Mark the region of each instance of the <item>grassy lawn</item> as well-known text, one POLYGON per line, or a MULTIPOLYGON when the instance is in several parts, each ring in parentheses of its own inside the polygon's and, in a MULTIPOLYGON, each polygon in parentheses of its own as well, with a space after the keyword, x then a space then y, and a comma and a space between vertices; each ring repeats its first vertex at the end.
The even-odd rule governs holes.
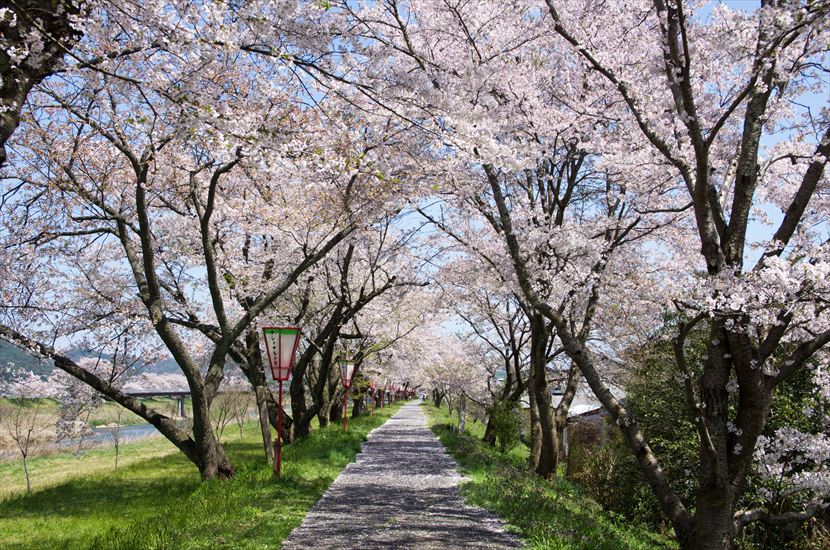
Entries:
POLYGON ((505 455, 481 442, 485 426, 467 421, 467 432, 461 435, 449 430, 450 419, 445 408, 439 409, 429 404, 424 404, 432 429, 460 464, 462 473, 471 479, 462 486, 462 493, 468 502, 496 513, 509 523, 531 548, 604 550, 677 548, 676 544, 670 539, 645 529, 616 520, 602 510, 596 502, 581 494, 578 487, 561 477, 557 481, 557 488, 527 470, 528 450, 523 444, 505 455))
MULTIPOLYGON (((87 452, 81 460, 66 454, 32 459, 42 475, 51 468, 74 469, 76 478, 35 491, 30 497, 18 495, 0 501, 0 547, 5 549, 42 548, 132 548, 152 549, 175 548, 277 548, 344 467, 353 460, 369 431, 380 425, 398 409, 399 404, 376 410, 375 416, 349 420, 349 432, 343 435, 339 424, 314 431, 308 438, 283 448, 283 478, 276 482, 265 462, 257 426, 253 423, 248 425, 242 438, 234 431, 227 433, 225 448, 238 470, 234 479, 201 483, 196 468, 163 439, 125 445, 122 456, 134 455, 127 465, 112 471, 113 450, 105 449, 87 452)), ((4 463, 0 468, 0 482, 5 485, 9 473, 4 463)), ((22 476, 18 462, 16 475, 22 476)))
MULTIPOLYGON (((111 446, 84 450, 77 458, 71 451, 31 458, 29 464, 33 492, 53 487, 76 478, 109 474, 113 472, 115 453, 111 446)), ((119 470, 140 462, 179 452, 169 441, 162 437, 153 437, 139 442, 121 444, 119 455, 119 470)), ((15 460, 7 462, 0 462, 0 507, 3 500, 22 495, 26 490, 22 461, 15 460)))

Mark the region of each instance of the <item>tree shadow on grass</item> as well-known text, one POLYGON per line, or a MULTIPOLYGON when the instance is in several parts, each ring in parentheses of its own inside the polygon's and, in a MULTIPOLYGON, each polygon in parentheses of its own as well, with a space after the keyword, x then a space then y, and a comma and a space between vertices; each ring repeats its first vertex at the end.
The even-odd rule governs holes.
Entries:
POLYGON ((58 548, 89 547, 90 538, 98 528, 106 528, 149 515, 160 505, 182 498, 191 493, 199 483, 199 474, 185 458, 172 455, 134 463, 119 470, 99 477, 74 479, 62 484, 38 491, 29 496, 19 496, 0 502, 0 517, 5 525, 2 546, 10 548, 58 548), (89 524, 98 524, 91 528, 89 524))
POLYGON ((223 445, 230 459, 239 469, 232 480, 202 482, 195 466, 179 453, 138 461, 103 475, 76 478, 62 484, 0 502, 0 545, 3 549, 60 548, 179 548, 271 546, 278 545, 301 520, 345 465, 353 459, 370 429, 382 423, 386 419, 381 415, 374 419, 362 418, 349 424, 349 433, 342 434, 337 427, 313 432, 308 438, 283 447, 284 477, 279 483, 275 482, 263 456, 262 445, 254 431, 241 440, 227 441, 223 445))
POLYGON ((559 480, 557 489, 528 470, 526 465, 513 457, 503 455, 475 438, 453 432, 447 424, 434 424, 431 428, 460 463, 462 472, 471 476, 471 480, 462 486, 462 493, 467 501, 496 513, 516 527, 531 547, 582 549, 588 550, 663 549, 676 548, 676 544, 660 535, 638 527, 615 522, 598 504, 581 494, 565 480, 559 480))
POLYGON ((214 481, 200 484, 183 505, 187 510, 186 515, 174 510, 162 511, 139 525, 145 531, 138 535, 134 529, 124 529, 95 541, 100 548, 138 548, 149 547, 200 548, 222 546, 233 548, 277 546, 302 520, 346 464, 353 460, 369 430, 382 422, 382 418, 373 420, 359 419, 345 435, 335 426, 314 432, 309 437, 283 447, 283 476, 279 482, 274 480, 270 467, 262 460, 260 443, 226 447, 238 469, 234 478, 226 481, 214 481))

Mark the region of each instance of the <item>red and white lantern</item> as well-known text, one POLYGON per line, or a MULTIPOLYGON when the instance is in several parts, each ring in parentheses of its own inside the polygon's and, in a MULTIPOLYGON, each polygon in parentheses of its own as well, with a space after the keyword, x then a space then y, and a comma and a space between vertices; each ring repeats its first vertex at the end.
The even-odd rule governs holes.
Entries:
POLYGON ((270 369, 274 380, 282 382, 288 380, 295 362, 296 353, 300 339, 300 328, 296 327, 276 327, 270 326, 263 328, 270 369))
POLYGON ((354 370, 355 366, 354 361, 343 359, 340 362, 341 382, 345 388, 350 388, 352 383, 352 379, 354 375, 354 370))
MULTIPOLYGON (((283 384, 290 376, 295 362, 296 352, 299 344, 301 331, 299 327, 281 326, 269 326, 263 328, 264 339, 269 362, 269 366, 274 380, 279 383, 279 395, 278 418, 277 426, 281 428, 283 384)), ((281 466, 281 430, 277 428, 277 449, 274 466, 274 473, 279 479, 281 466)))
POLYGON ((341 381, 345 389, 343 397, 343 409, 342 413, 343 431, 345 432, 347 428, 347 403, 348 395, 354 373, 355 366, 354 361, 347 359, 341 359, 340 363, 341 381))

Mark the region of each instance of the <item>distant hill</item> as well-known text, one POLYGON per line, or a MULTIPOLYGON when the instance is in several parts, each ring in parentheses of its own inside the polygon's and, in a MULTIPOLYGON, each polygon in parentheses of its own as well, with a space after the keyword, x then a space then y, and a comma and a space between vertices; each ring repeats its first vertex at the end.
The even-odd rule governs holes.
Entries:
POLYGON ((39 375, 48 375, 54 368, 50 362, 44 361, 1 339, 0 340, 0 378, 16 372, 25 371, 30 371, 39 375))
MULTIPOLYGON (((51 361, 45 361, 28 353, 0 338, 0 381, 7 380, 16 373, 23 371, 29 371, 40 376, 48 376, 55 368, 51 361)), ((182 372, 175 360, 171 357, 152 365, 139 365, 135 367, 136 374, 176 374, 181 376, 182 372)), ((85 356, 97 357, 97 353, 80 349, 73 349, 66 354, 72 361, 77 361, 85 356)), ((226 376, 240 378, 244 376, 238 366, 231 361, 227 361, 226 376)))
MULTIPOLYGON (((40 359, 1 339, 0 340, 0 380, 8 378, 11 374, 22 371, 30 371, 38 375, 46 376, 54 370, 52 363, 40 359), (11 369, 7 368, 12 365, 11 369)), ((158 363, 150 365, 140 365, 136 367, 136 371, 152 374, 182 374, 174 359, 169 358, 158 363)), ((66 354, 75 361, 86 355, 98 355, 80 349, 75 349, 66 354)), ((240 377, 241 372, 229 361, 227 373, 240 377)))
MULTIPOLYGON (((0 380, 5 379, 17 372, 29 371, 42 376, 48 375, 55 369, 51 362, 42 360, 5 341, 0 338, 0 380)), ((174 360, 170 358, 153 365, 145 365, 138 368, 143 372, 158 374, 180 374, 181 372, 174 360)), ((88 354, 85 350, 75 349, 66 354, 75 361, 88 354)))
POLYGON ((164 374, 181 374, 182 372, 175 360, 173 358, 169 358, 154 365, 144 366, 142 370, 146 372, 164 374))

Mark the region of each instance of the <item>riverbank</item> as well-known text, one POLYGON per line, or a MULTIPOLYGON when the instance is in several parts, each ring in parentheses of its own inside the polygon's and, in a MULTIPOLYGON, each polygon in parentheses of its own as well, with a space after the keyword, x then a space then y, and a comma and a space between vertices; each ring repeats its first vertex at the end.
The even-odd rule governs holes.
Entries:
MULTIPOLYGON (((70 452, 75 454, 112 446, 114 440, 115 424, 93 428, 91 434, 82 438, 76 438, 58 441, 53 440, 41 441, 31 446, 28 453, 31 458, 51 456, 61 453, 70 452)), ((126 444, 161 436, 154 426, 147 424, 137 424, 135 425, 123 425, 117 430, 120 444, 126 444)), ((0 448, 0 463, 20 460, 20 451, 15 447, 0 448)))
MULTIPOLYGON (((23 417, 20 424, 25 434, 31 426, 32 430, 29 452, 30 458, 51 456, 69 449, 83 452, 111 444, 112 434, 104 426, 121 425, 120 438, 122 442, 142 440, 153 436, 158 432, 143 419, 113 402, 104 402, 91 412, 87 421, 93 433, 82 438, 75 438, 67 440, 57 440, 56 425, 59 419, 61 403, 57 400, 44 398, 23 400, 0 397, 0 417, 5 418, 4 422, 0 423, 0 463, 19 460, 20 454, 16 443, 10 436, 12 418, 17 414, 16 409, 22 405, 23 417)), ((163 412, 174 417, 178 408, 175 399, 163 398, 145 398, 141 400, 146 406, 163 412)), ((186 414, 190 414, 190 403, 188 398, 185 403, 186 414)))
MULTIPOLYGON (((47 452, 29 459, 28 464, 33 492, 41 491, 77 478, 106 474, 114 471, 115 459, 115 451, 111 444, 102 445, 91 448, 83 449, 80 453, 52 448, 47 452)), ((168 440, 162 437, 150 436, 144 439, 121 445, 119 451, 119 469, 125 468, 140 461, 162 457, 179 451, 168 440)), ((0 501, 25 494, 26 484, 22 463, 18 454, 14 459, 0 462, 0 501)))

